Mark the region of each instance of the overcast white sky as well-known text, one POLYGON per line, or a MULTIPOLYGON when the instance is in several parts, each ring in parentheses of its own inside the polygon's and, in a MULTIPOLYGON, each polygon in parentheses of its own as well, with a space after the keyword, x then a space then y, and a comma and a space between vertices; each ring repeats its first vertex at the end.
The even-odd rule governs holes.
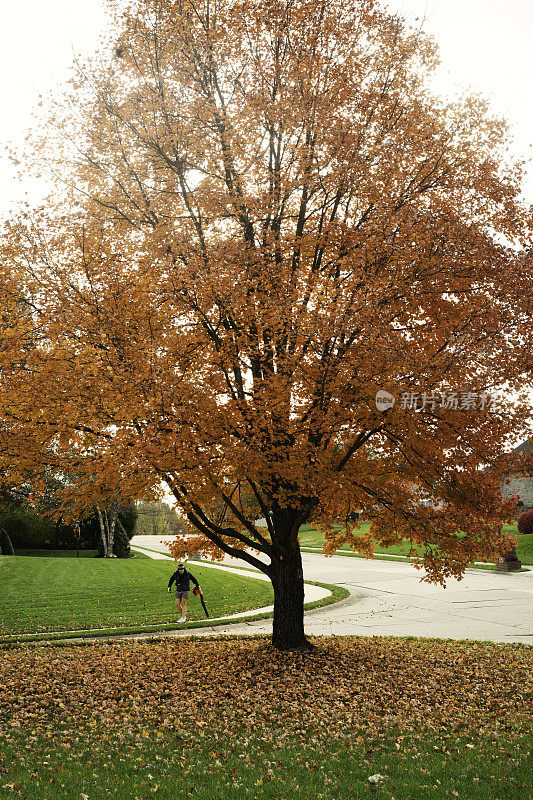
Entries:
MULTIPOLYGON (((496 111, 505 115, 512 124, 518 154, 530 157, 533 138, 533 0, 384 0, 387 5, 411 19, 425 18, 424 28, 440 43, 443 66, 439 85, 445 93, 458 85, 467 85, 489 96, 496 111)), ((21 138, 31 121, 30 114, 40 92, 54 87, 65 78, 74 51, 91 51, 96 45, 99 33, 105 25, 104 0, 0 0, 0 214, 14 201, 23 197, 23 189, 16 181, 4 153, 4 145, 8 140, 21 138)), ((533 204, 533 166, 530 166, 524 194, 533 204)))

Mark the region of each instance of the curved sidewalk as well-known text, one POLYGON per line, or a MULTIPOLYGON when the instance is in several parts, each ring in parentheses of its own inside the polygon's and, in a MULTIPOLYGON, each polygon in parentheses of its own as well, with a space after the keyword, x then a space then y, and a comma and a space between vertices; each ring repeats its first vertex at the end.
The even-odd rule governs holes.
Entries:
MULTIPOLYGON (((306 632, 311 635, 380 635, 411 636, 450 639, 469 639, 533 644, 533 572, 505 573, 468 568, 462 580, 449 579, 446 588, 421 582, 424 572, 415 569, 410 563, 369 560, 339 556, 328 557, 307 553, 302 553, 305 579, 343 586, 350 591, 350 596, 338 603, 306 612, 305 619, 306 632)), ((272 619, 223 625, 216 628, 170 632, 172 636, 208 635, 229 633, 248 634, 271 634, 272 619)), ((133 537, 133 547, 148 547, 164 554, 166 549, 157 536, 133 537)), ((224 567, 244 563, 235 559, 225 558, 224 567)))

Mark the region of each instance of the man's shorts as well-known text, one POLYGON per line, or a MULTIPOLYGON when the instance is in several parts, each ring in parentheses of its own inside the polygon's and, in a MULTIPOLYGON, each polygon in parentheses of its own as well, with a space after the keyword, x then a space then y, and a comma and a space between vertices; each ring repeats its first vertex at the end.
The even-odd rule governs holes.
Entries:
POLYGON ((175 596, 178 599, 188 599, 190 595, 190 591, 176 591, 175 596))

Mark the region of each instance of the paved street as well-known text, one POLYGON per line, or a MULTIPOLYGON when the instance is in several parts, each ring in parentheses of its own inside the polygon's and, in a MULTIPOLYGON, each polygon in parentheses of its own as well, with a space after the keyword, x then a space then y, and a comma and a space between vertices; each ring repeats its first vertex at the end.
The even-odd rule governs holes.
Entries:
MULTIPOLYGON (((462 581, 448 580, 446 588, 419 582, 423 574, 408 563, 360 559, 340 556, 327 557, 317 554, 303 553, 304 579, 343 586, 350 591, 350 596, 339 603, 306 612, 306 632, 315 635, 386 635, 488 640, 499 642, 520 642, 533 644, 533 570, 521 573, 501 573, 468 568, 462 581)), ((271 633, 272 619, 253 622, 241 622, 211 629, 202 629, 201 634, 226 633, 271 633)), ((164 553, 166 549, 157 537, 137 536, 132 539, 132 545, 139 548, 146 547, 164 553)), ((226 558, 224 566, 243 565, 242 561, 226 558)), ((190 630, 171 635, 190 635, 190 630)))

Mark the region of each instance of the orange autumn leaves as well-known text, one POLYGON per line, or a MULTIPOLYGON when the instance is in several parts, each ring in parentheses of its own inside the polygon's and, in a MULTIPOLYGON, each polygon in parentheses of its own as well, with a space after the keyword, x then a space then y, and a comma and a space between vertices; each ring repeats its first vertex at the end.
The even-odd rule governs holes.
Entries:
POLYGON ((297 547, 298 525, 310 518, 327 528, 331 541, 355 539, 348 511, 357 509, 372 525, 367 545, 410 537, 425 548, 423 563, 432 581, 460 574, 474 557, 495 558, 510 546, 498 531, 513 509, 500 501, 498 483, 510 468, 503 455, 505 437, 526 435, 529 409, 524 398, 505 398, 501 410, 377 410, 375 392, 482 391, 504 383, 513 394, 523 388, 531 356, 531 232, 529 211, 520 202, 520 168, 507 157, 505 126, 475 97, 451 105, 432 97, 423 85, 437 61, 434 44, 370 2, 222 2, 215 17, 206 3, 148 2, 116 17, 113 46, 103 59, 84 66, 72 88, 70 110, 55 109, 60 136, 54 153, 36 133, 33 155, 60 167, 69 184, 30 220, 12 220, 1 244, 6 318, 19 320, 13 304, 26 312, 2 354, 1 431, 4 469, 15 482, 43 464, 72 476, 64 510, 93 506, 116 495, 151 497, 164 480, 188 518, 198 549, 239 554, 255 549, 277 562, 297 547), (421 503, 414 486, 436 501, 435 507, 421 503), (257 529, 253 520, 266 516, 271 528, 257 529), (346 523, 340 535, 331 526, 346 523))
POLYGON ((323 732, 334 739, 389 727, 404 733, 415 730, 458 732, 466 736, 497 735, 520 720, 527 711, 524 703, 531 688, 531 650, 526 646, 475 642, 423 641, 373 637, 313 639, 317 649, 307 654, 279 654, 263 639, 233 638, 201 641, 186 640, 65 647, 4 650, 0 670, 3 689, 0 700, 3 733, 22 728, 43 733, 59 719, 81 731, 104 723, 110 735, 131 727, 151 731, 150 736, 174 727, 178 719, 184 732, 204 724, 217 731, 248 730, 258 734, 282 726, 284 730, 307 737, 323 732))

